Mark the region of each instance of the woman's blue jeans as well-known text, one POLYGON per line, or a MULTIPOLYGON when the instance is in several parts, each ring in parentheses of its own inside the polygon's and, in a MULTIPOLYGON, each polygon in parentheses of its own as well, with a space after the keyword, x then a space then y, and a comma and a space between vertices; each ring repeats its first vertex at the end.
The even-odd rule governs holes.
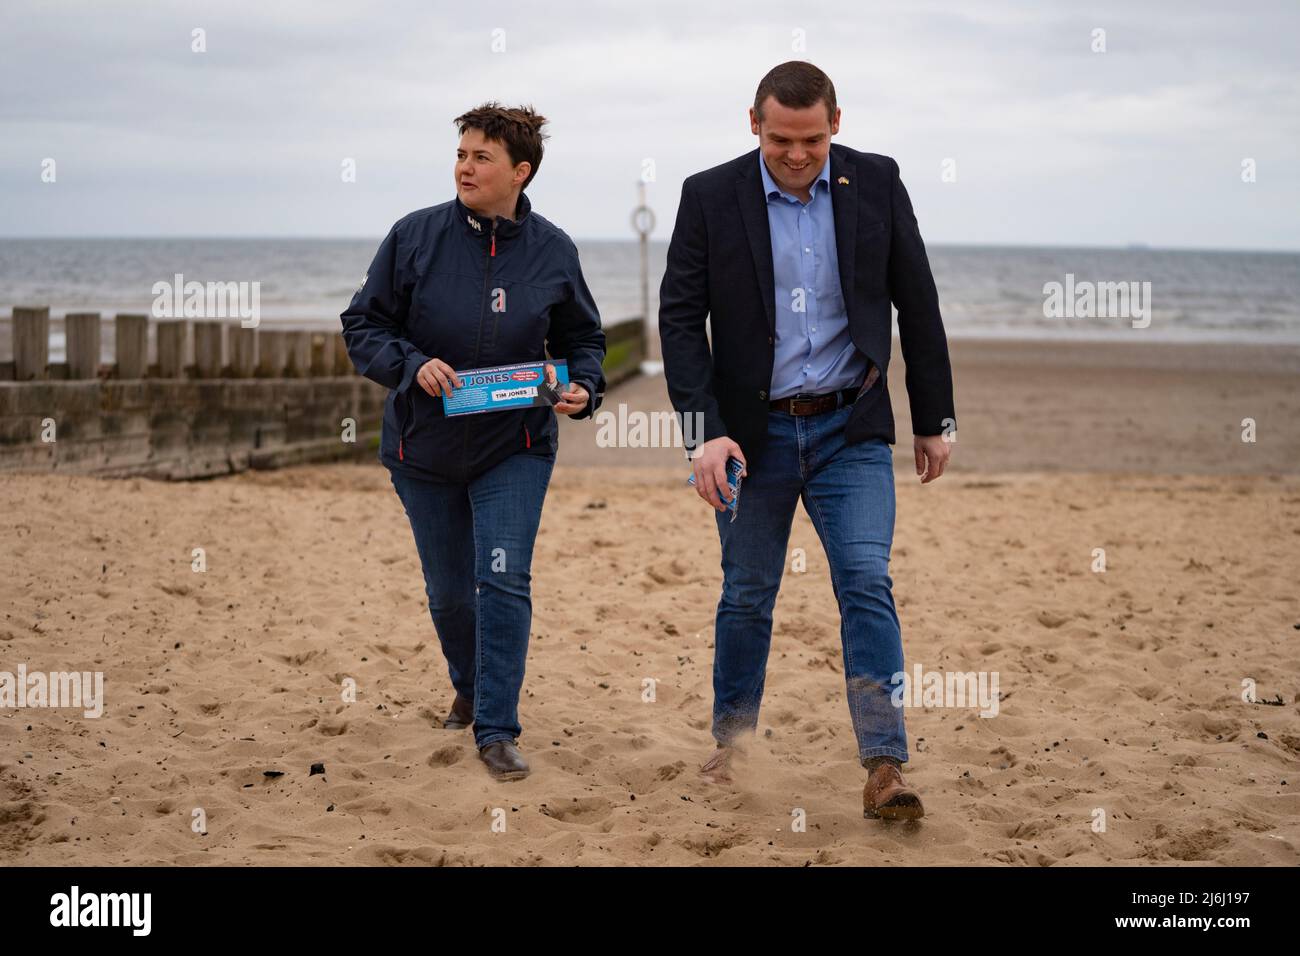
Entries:
POLYGON ((477 746, 519 737, 518 702, 524 676, 531 623, 531 560, 544 500, 555 460, 553 456, 516 453, 466 484, 442 484, 390 473, 392 481, 408 515, 422 566, 429 609, 457 695, 474 701, 473 729, 477 746))
POLYGON ((889 563, 896 515, 892 450, 882 438, 847 444, 843 431, 853 408, 850 404, 824 414, 801 416, 775 411, 769 413, 766 450, 758 466, 743 480, 736 520, 717 512, 724 581, 715 627, 713 735, 720 745, 730 744, 739 734, 755 730, 765 682, 775 603, 787 560, 787 547, 795 509, 801 499, 825 550, 838 607, 848 703, 860 759, 886 755, 908 761, 903 709, 892 704, 893 675, 903 670, 902 632, 893 599, 889 563))

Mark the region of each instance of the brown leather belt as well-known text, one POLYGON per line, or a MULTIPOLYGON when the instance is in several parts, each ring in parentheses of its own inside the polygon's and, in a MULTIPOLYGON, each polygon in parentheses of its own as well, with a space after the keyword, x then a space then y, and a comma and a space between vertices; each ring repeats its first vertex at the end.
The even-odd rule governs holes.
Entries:
POLYGON ((769 402, 771 409, 798 416, 821 414, 855 402, 860 389, 853 387, 841 391, 812 396, 793 396, 769 402))

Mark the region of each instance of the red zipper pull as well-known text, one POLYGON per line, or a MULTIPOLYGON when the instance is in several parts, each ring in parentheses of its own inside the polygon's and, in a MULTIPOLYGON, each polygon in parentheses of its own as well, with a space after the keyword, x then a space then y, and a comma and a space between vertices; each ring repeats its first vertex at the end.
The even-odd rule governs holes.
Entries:
POLYGON ((495 255, 495 251, 496 247, 495 240, 495 227, 491 237, 491 250, 490 254, 493 258, 495 255))
POLYGON ((525 425, 526 444, 526 448, 531 448, 531 437, 529 431, 525 425))
POLYGON ((404 460, 403 449, 403 439, 399 437, 399 461, 404 460))

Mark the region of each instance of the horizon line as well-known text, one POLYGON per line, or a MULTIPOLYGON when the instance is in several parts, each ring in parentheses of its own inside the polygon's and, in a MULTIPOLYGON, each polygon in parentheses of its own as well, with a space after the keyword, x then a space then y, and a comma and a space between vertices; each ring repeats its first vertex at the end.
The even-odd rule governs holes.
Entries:
MULTIPOLYGON (((1120 244, 997 242, 981 242, 934 240, 926 243, 926 248, 958 247, 984 249, 1081 250, 1143 252, 1182 252, 1300 254, 1300 248, 1222 247, 1154 245, 1138 241, 1120 244)), ((384 234, 366 235, 265 235, 107 234, 87 235, 0 235, 0 241, 139 241, 359 241, 380 242, 384 234)), ((587 236, 572 236, 575 242, 609 242, 638 243, 637 237, 587 236)), ((668 244, 669 238, 651 237, 650 242, 668 244)))

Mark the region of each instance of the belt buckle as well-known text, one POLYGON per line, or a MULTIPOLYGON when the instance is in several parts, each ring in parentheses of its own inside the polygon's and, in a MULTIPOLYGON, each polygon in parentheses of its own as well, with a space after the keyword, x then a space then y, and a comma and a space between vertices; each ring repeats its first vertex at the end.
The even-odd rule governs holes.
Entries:
POLYGON ((812 407, 812 403, 816 402, 816 397, 796 397, 790 398, 790 411, 792 415, 802 415, 809 414, 812 407), (803 411, 799 410, 802 404, 809 410, 803 411))

